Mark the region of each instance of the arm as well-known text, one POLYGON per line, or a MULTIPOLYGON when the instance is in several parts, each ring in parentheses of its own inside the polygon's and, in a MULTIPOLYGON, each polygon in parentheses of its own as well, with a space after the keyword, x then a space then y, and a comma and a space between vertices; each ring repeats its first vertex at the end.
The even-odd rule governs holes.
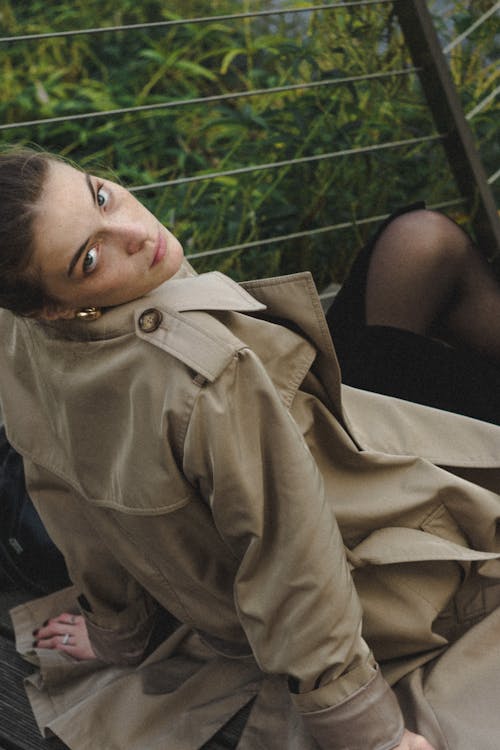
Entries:
POLYGON ((293 701, 322 748, 331 750, 348 746, 354 750, 386 750, 400 746, 403 735, 402 715, 393 693, 383 679, 361 634, 361 609, 345 558, 344 549, 330 500, 326 498, 321 475, 295 422, 281 401, 258 358, 250 350, 242 350, 216 381, 201 389, 185 439, 185 470, 210 504, 216 526, 239 565, 233 591, 239 616, 260 667, 267 672, 289 675, 293 701))
MULTIPOLYGON (((148 594, 119 563, 101 539, 97 525, 92 521, 92 508, 60 479, 39 466, 24 459, 27 486, 33 501, 51 537, 64 555, 70 577, 80 595, 78 599, 84 619, 84 629, 77 620, 78 630, 70 628, 71 633, 78 636, 79 645, 86 649, 88 645, 84 642, 87 632, 90 639, 89 645, 96 656, 107 663, 134 664, 141 660, 154 624, 156 605, 148 594)), ((48 629, 41 628, 37 634, 38 639, 51 638, 68 631, 67 623, 70 616, 65 613, 49 624, 48 629)), ((79 658, 89 658, 90 654, 87 650, 84 657, 66 647, 64 650, 79 658)))

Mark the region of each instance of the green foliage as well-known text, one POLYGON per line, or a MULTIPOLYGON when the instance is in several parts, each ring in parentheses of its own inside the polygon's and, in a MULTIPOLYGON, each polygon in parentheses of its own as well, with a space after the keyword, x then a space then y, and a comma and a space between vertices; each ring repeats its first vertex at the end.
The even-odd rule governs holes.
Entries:
MULTIPOLYGON (((10 123, 161 104, 169 102, 399 70, 411 64, 390 4, 219 21, 214 16, 281 6, 260 0, 191 0, 166 4, 160 0, 74 0, 70 3, 36 0, 0 0, 0 20, 4 36, 207 17, 207 22, 4 43, 0 45, 0 123, 10 123)), ((411 74, 209 102, 53 122, 0 131, 0 145, 31 142, 71 158, 90 171, 108 172, 130 187, 320 155, 431 135, 435 129, 415 75, 411 74)), ((311 269, 319 286, 343 279, 354 252, 373 227, 362 219, 385 214, 396 206, 422 198, 433 204, 457 198, 457 191, 439 142, 426 143, 330 158, 141 191, 137 196, 180 236, 198 271, 218 268, 238 279, 311 269), (264 239, 344 223, 349 228, 268 244, 264 239), (249 242, 256 246, 199 257, 198 253, 249 242)), ((450 54, 450 64, 467 112, 498 87, 497 51, 494 47, 497 21, 493 18, 450 54)), ((490 174, 498 168, 497 106, 494 98, 470 121, 490 174)), ((444 41, 466 29, 485 10, 479 1, 455 0, 452 13, 435 14, 444 41)), ((304 0, 286 0, 285 7, 304 7, 304 0)))

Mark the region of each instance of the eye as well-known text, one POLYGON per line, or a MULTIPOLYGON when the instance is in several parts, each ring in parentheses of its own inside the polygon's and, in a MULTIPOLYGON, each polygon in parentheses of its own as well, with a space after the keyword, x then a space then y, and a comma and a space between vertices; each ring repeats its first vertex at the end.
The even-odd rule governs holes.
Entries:
POLYGON ((102 185, 97 189, 97 203, 100 208, 106 206, 109 201, 110 196, 110 192, 102 185))
POLYGON ((83 274, 87 275, 93 272, 97 266, 99 253, 97 246, 93 246, 85 253, 82 265, 83 274))

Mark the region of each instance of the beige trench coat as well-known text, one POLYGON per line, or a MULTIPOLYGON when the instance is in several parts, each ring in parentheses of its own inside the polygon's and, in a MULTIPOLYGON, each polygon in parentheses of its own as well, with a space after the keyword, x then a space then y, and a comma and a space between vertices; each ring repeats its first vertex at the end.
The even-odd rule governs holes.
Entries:
MULTIPOLYGON (((239 695, 228 714, 255 693, 263 672, 283 686, 281 675, 288 676, 296 718, 288 747, 315 747, 311 732, 321 748, 378 749, 395 747, 403 727, 400 711, 374 660, 378 660, 388 681, 408 680, 496 606, 499 572, 496 532, 500 484, 500 429, 490 425, 345 387, 342 395, 337 363, 316 292, 309 274, 248 283, 245 290, 219 273, 171 280, 147 297, 108 311, 97 323, 65 322, 48 325, 0 314, 6 361, 0 376, 0 395, 9 440, 24 457, 29 490, 54 540, 63 550, 97 655, 129 676, 141 661, 153 625, 158 602, 188 627, 191 658, 229 672, 224 697, 239 695)), ((182 747, 197 748, 214 728, 215 700, 201 733, 181 730, 182 747)), ((69 743, 71 720, 54 719, 60 736, 69 743)), ((400 700, 408 714, 414 711, 405 691, 400 700)), ((226 704, 218 718, 222 724, 229 712, 226 704)))

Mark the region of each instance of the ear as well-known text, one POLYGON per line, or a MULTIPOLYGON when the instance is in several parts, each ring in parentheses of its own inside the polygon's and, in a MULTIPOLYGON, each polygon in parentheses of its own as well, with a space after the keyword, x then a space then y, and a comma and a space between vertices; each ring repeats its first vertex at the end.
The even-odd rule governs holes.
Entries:
POLYGON ((42 320, 51 321, 62 319, 71 319, 75 318, 77 310, 64 307, 65 306, 54 304, 49 304, 36 314, 36 317, 42 320))

